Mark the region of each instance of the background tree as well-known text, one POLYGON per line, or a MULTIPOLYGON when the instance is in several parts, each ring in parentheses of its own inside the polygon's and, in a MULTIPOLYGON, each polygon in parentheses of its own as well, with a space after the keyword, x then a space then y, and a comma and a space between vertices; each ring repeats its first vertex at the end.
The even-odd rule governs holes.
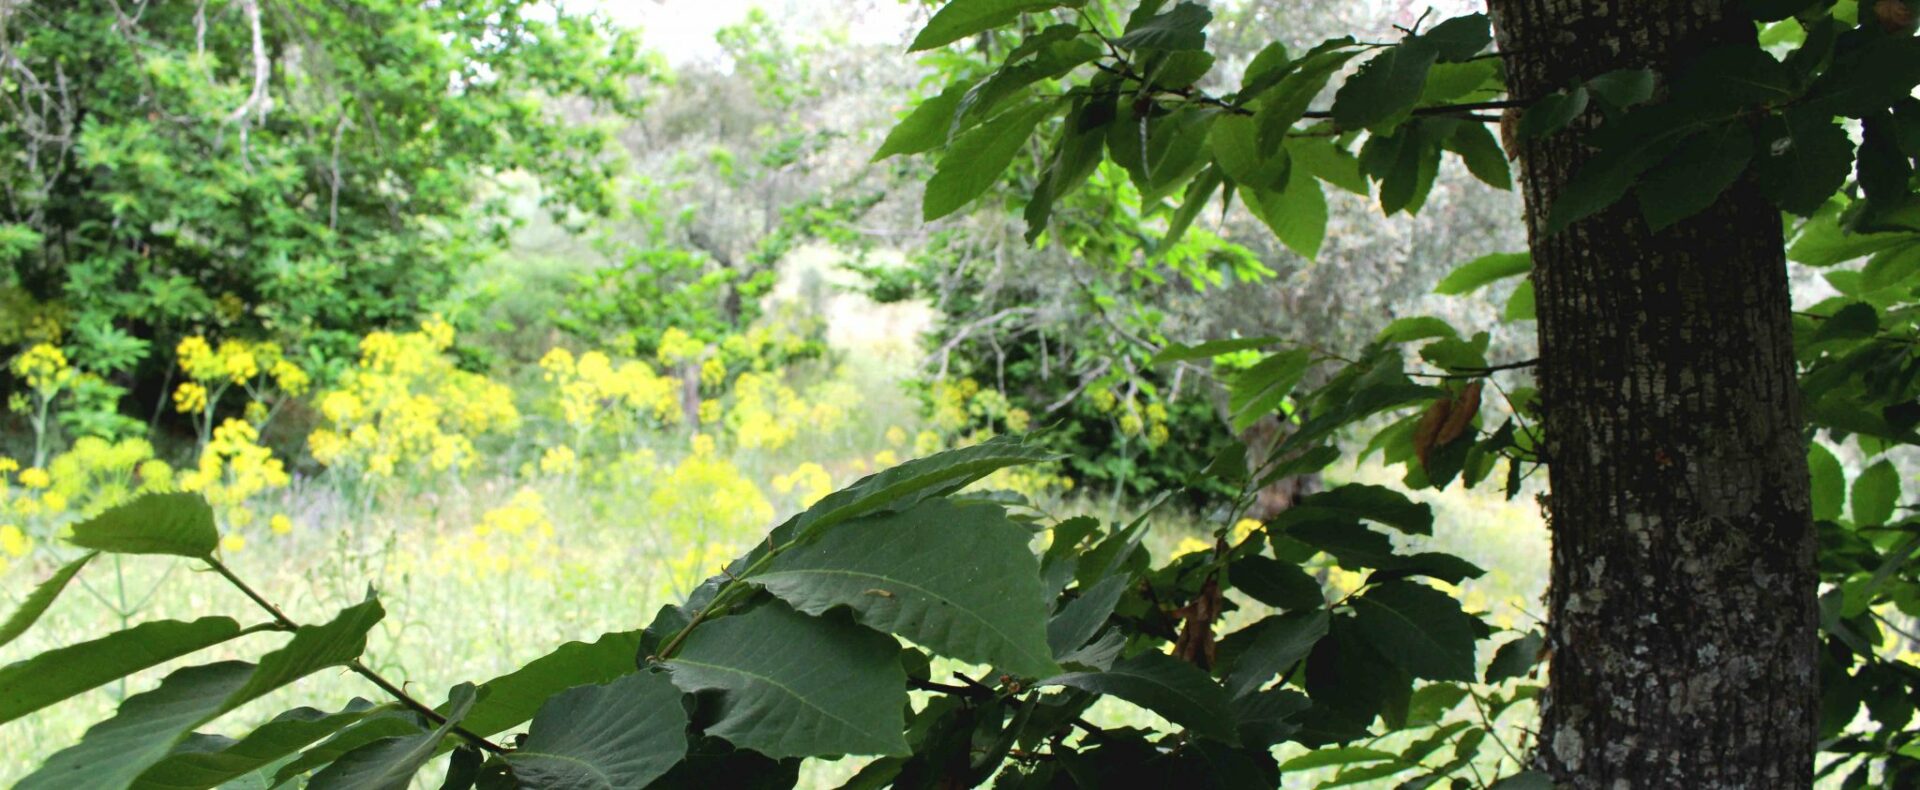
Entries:
POLYGON ((632 36, 598 19, 534 2, 362 3, 244 0, 185 3, 102 2, 9 4, 0 13, 0 149, 18 153, 0 161, 0 286, 10 308, 0 320, 0 344, 43 339, 65 344, 80 366, 141 387, 142 404, 164 400, 176 341, 196 331, 283 342, 300 354, 343 360, 364 329, 411 321, 449 289, 463 269, 498 248, 515 222, 504 177, 518 171, 537 179, 538 201, 563 220, 607 211, 614 197, 605 190, 617 165, 605 124, 560 122, 553 103, 571 97, 617 117, 640 107, 633 82, 651 69, 632 36))

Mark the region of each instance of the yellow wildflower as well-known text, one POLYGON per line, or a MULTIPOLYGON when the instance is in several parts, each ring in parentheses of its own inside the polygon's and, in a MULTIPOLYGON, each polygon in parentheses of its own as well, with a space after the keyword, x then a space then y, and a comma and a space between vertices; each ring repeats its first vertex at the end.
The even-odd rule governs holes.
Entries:
POLYGON ((236 553, 242 551, 246 545, 246 541, 243 535, 235 533, 229 533, 221 539, 220 546, 223 552, 230 553, 236 553))
POLYGON ((293 531, 294 527, 293 523, 289 517, 284 514, 277 514, 272 516, 269 522, 270 530, 277 535, 285 535, 289 534, 293 531))
POLYGON ((0 551, 4 551, 7 555, 16 558, 26 555, 33 547, 32 540, 16 525, 9 524, 0 527, 0 551))
POLYGON ((565 445, 559 445, 548 449, 543 454, 539 463, 540 469, 547 474, 559 475, 570 474, 578 469, 578 458, 574 451, 565 445))
POLYGON ((38 489, 44 489, 51 485, 51 478, 46 470, 36 467, 30 467, 20 472, 18 478, 21 484, 29 488, 38 489))
POLYGON ((208 392, 204 386, 196 382, 189 381, 181 384, 176 388, 173 398, 176 410, 181 413, 192 414, 198 414, 205 410, 208 404, 208 392))

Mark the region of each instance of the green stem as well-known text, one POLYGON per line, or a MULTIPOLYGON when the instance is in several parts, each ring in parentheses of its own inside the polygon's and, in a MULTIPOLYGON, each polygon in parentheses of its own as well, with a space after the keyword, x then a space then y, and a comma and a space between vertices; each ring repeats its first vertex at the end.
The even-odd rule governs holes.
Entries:
MULTIPOLYGON (((368 667, 357 658, 345 664, 348 669, 361 676, 394 698, 404 706, 418 713, 437 725, 444 726, 449 724, 446 717, 414 698, 396 685, 368 667)), ((283 630, 296 630, 299 626, 274 605, 233 573, 224 563, 210 555, 201 559, 243 594, 268 613, 283 630)), ((508 750, 482 737, 456 725, 451 728, 452 732, 479 747, 495 754, 506 754, 508 750)))

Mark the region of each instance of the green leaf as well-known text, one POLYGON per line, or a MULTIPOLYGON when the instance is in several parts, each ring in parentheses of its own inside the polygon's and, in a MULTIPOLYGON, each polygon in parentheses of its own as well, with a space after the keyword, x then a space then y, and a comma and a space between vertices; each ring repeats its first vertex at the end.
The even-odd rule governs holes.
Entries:
POLYGON ((1291 349, 1270 355, 1252 367, 1235 375, 1229 383, 1229 407, 1231 422, 1236 432, 1242 431, 1259 419, 1277 409, 1312 364, 1312 355, 1308 349, 1291 349))
POLYGON ((1814 442, 1809 445, 1808 460, 1811 476, 1811 496, 1813 516, 1816 520, 1833 521, 1840 518, 1846 498, 1845 477, 1839 461, 1822 443, 1814 442))
POLYGON ((1420 99, 1428 73, 1439 54, 1434 44, 1423 37, 1415 37, 1385 49, 1366 63, 1336 91, 1332 112, 1335 122, 1343 129, 1365 129, 1399 117, 1420 99))
POLYGON ((1254 554, 1233 561, 1230 571, 1231 586, 1260 602, 1278 609, 1293 610, 1325 606, 1324 593, 1319 582, 1297 565, 1262 555, 1254 554))
POLYGON ((969 86, 962 82, 948 86, 940 95, 922 101, 890 131, 870 161, 878 161, 897 154, 916 154, 932 150, 947 143, 957 109, 969 86))
POLYGON ((1707 208, 1744 173, 1753 155, 1751 134, 1743 123, 1727 123, 1693 136, 1685 141, 1663 166, 1651 170, 1636 190, 1643 214, 1652 230, 1659 231, 1707 208))
POLYGON ((445 721, 431 731, 415 735, 391 737, 372 742, 344 754, 326 768, 314 775, 307 785, 308 790, 407 790, 416 774, 436 752, 440 744, 473 705, 476 693, 473 684, 461 683, 450 691, 445 721))
POLYGON ((1636 68, 1611 71, 1588 80, 1584 85, 1592 96, 1600 100, 1603 107, 1616 111, 1624 110, 1652 99, 1656 82, 1655 74, 1651 69, 1636 68))
POLYGON ((608 682, 634 671, 642 633, 636 630, 604 634, 593 642, 569 642, 509 673, 493 678, 480 685, 480 698, 463 721, 462 728, 484 737, 499 733, 528 720, 552 696, 572 687, 608 682))
POLYGON ((634 673, 604 685, 584 686, 563 692, 543 705, 530 728, 526 741, 506 759, 519 787, 531 790, 616 790, 645 787, 681 761, 688 752, 688 717, 682 706, 680 692, 663 673, 634 673))
POLYGON ((1851 494, 1853 519, 1856 524, 1863 526, 1878 526, 1886 524, 1893 515, 1901 489, 1899 475, 1890 461, 1883 459, 1863 471, 1854 482, 1851 494))
POLYGON ((1418 37, 1433 46, 1440 60, 1458 62, 1472 58, 1492 42, 1492 36, 1489 17, 1482 12, 1446 19, 1418 37))
POLYGON ((1514 253, 1494 253, 1477 258, 1456 268, 1440 281, 1433 292, 1443 295, 1463 295, 1505 278, 1526 275, 1531 271, 1531 258, 1528 252, 1514 253))
POLYGON ((1259 139, 1263 150, 1271 152, 1281 147, 1293 125, 1300 121, 1315 99, 1325 88, 1331 77, 1361 52, 1346 48, 1355 45, 1351 37, 1329 41, 1302 56, 1296 68, 1288 74, 1264 97, 1255 117, 1259 127, 1259 139))
POLYGON ((219 539, 211 508, 201 495, 189 493, 154 493, 143 495, 74 526, 69 541, 77 546, 109 553, 130 554, 166 554, 197 558, 210 557, 217 547, 219 539))
POLYGON ((1456 126, 1454 131, 1443 144, 1444 148, 1459 155, 1473 175, 1484 183, 1497 189, 1508 190, 1512 185, 1511 173, 1506 156, 1491 132, 1484 125, 1476 123, 1461 123, 1456 126))
POLYGON ((1814 267, 1825 267, 1872 254, 1911 242, 1918 238, 1915 234, 1902 232, 1878 233, 1852 233, 1841 227, 1835 217, 1818 216, 1804 224, 1788 251, 1788 259, 1814 267))
POLYGON ((705 731, 746 749, 777 758, 840 754, 908 755, 911 751, 902 733, 907 702, 905 673, 896 657, 900 646, 892 639, 839 617, 807 617, 774 600, 747 612, 708 622, 694 630, 668 664, 674 684, 687 692, 722 690, 716 719, 705 731))
POLYGON ((1385 657, 1412 676, 1425 679, 1471 681, 1474 675, 1475 631, 1472 618, 1462 612, 1457 601, 1444 593, 1427 586, 1400 581, 1393 581, 1375 586, 1353 601, 1358 631, 1385 657))
POLYGON ((45 581, 35 588, 0 628, 0 647, 8 644, 26 632, 50 606, 74 577, 96 556, 98 552, 90 552, 64 565, 45 581))
POLYGON ((1500 66, 1497 59, 1489 58, 1460 63, 1436 63, 1430 70, 1418 104, 1423 107, 1471 100, 1491 99, 1502 92, 1500 81, 1500 66))
POLYGON ((1412 502, 1404 493, 1383 486, 1364 484, 1346 484, 1330 490, 1308 496, 1298 501, 1270 522, 1274 529, 1289 529, 1296 524, 1324 521, 1370 520, 1391 527, 1410 535, 1432 535, 1433 513, 1430 504, 1412 502))
POLYGON ((1059 460, 1058 454, 1010 436, 995 438, 979 444, 909 461, 869 476, 823 498, 775 531, 771 538, 774 545, 784 545, 796 539, 841 522, 880 511, 905 509, 923 500, 956 491, 1000 469, 1021 465, 1059 460))
POLYGON ((1053 101, 1033 101, 1006 111, 963 134, 952 143, 927 184, 923 205, 923 220, 931 221, 953 213, 985 192, 1000 179, 1015 153, 1026 144, 1037 124, 1055 110, 1053 101))
POLYGON ((1041 681, 1042 686, 1061 686, 1117 697, 1154 712, 1198 734, 1232 744, 1238 741, 1229 699, 1224 690, 1204 672, 1192 665, 1156 651, 1150 651, 1115 664, 1109 671, 1072 673, 1041 681))
POLYGON ((1283 772, 1301 771, 1321 768, 1398 759, 1397 755, 1379 750, 1363 747, 1330 747, 1318 749, 1290 760, 1280 766, 1283 772))
POLYGON ((1212 12, 1204 6, 1193 2, 1181 2, 1170 11, 1155 16, 1134 27, 1113 43, 1120 48, 1131 50, 1191 51, 1205 49, 1206 43, 1205 26, 1212 21, 1212 12))
POLYGON ((1291 168, 1287 156, 1265 157, 1260 150, 1257 125, 1252 117, 1240 115, 1226 115, 1215 120, 1209 131, 1208 143, 1216 163, 1236 183, 1243 186, 1265 189, 1279 189, 1286 185, 1291 168))
POLYGON ((1584 87, 1576 87, 1570 91, 1547 94, 1525 110, 1521 117, 1518 127, 1519 136, 1524 140, 1536 139, 1556 132, 1564 128, 1575 118, 1585 111, 1589 100, 1588 90, 1584 87))
POLYGON ((1217 167, 1208 166, 1190 181, 1180 206, 1169 219, 1167 231, 1158 248, 1164 250, 1170 249, 1179 242, 1193 222, 1206 207, 1213 193, 1221 187, 1223 180, 1217 167))
POLYGON ((156 689, 126 698, 114 716, 92 726, 79 743, 55 753, 35 772, 15 786, 20 790, 69 790, 73 788, 125 788, 149 767, 164 758, 187 733, 219 715, 225 702, 245 685, 255 666, 244 662, 230 661, 181 669, 167 676, 156 689))
POLYGON ((1414 316, 1394 320, 1377 336, 1376 342, 1387 344, 1396 344, 1431 338, 1449 338, 1458 336, 1458 331, 1441 319, 1429 316, 1414 316))
POLYGON ((314 742, 361 720, 374 713, 393 710, 390 706, 375 706, 364 700, 356 699, 342 710, 331 714, 304 706, 281 714, 238 741, 228 741, 219 749, 203 751, 177 751, 142 774, 134 785, 135 790, 194 790, 221 786, 241 779, 276 763, 314 742))
POLYGON ((1040 584, 1038 560, 1028 547, 1033 533, 1008 519, 999 506, 962 505, 936 498, 904 511, 870 516, 823 531, 818 538, 777 556, 764 571, 746 577, 804 613, 817 616, 835 607, 847 606, 862 625, 901 636, 940 654, 976 663, 988 663, 1022 677, 1042 677, 1058 671, 1047 642, 1047 598, 1040 584))
MULTIPOLYGON (((1374 134, 1369 136, 1361 151, 1360 160, 1363 169, 1379 181, 1379 201, 1383 212, 1390 215, 1402 211, 1415 214, 1427 198, 1437 174, 1440 141, 1432 136, 1424 118, 1398 127, 1392 134, 1374 134)), ((1455 123, 1450 119, 1442 119, 1441 123, 1455 123)))
POLYGON ((1549 210, 1545 231, 1547 235, 1557 234, 1575 222, 1611 206, 1637 185, 1641 184, 1641 175, 1662 159, 1671 147, 1671 141, 1657 140, 1645 145, 1602 150, 1582 166, 1567 183, 1549 210))
POLYGON ((1488 790, 1555 790, 1556 786, 1550 775, 1543 772, 1528 770, 1500 779, 1489 786, 1488 790))
POLYGON ((1241 351, 1256 349, 1279 342, 1281 338, 1270 336, 1242 338, 1208 341, 1189 346, 1175 343, 1166 345, 1149 360, 1150 366, 1180 361, 1211 360, 1216 357, 1241 351))
POLYGON ((364 648, 366 633, 384 614, 376 600, 370 600, 340 612, 333 621, 323 625, 300 627, 285 645, 263 657, 260 663, 226 662, 182 669, 166 677, 156 690, 128 698, 114 716, 90 728, 79 743, 52 755, 40 769, 21 783, 21 788, 125 787, 171 752, 193 729, 321 668, 345 664, 357 657, 364 648))
POLYGON ((1521 637, 1502 645, 1496 652, 1485 673, 1484 682, 1493 684, 1527 675, 1539 661, 1545 638, 1537 631, 1531 631, 1521 637))
POLYGON ((237 623, 228 617, 209 617, 189 622, 167 620, 144 623, 95 640, 50 650, 0 669, 0 722, 9 721, 134 673, 235 638, 243 633, 237 623))
POLYGON ((1347 151, 1335 145, 1331 140, 1322 138, 1289 138, 1285 146, 1294 167, 1305 167, 1309 173, 1326 182, 1354 194, 1365 196, 1370 194, 1370 186, 1361 171, 1358 159, 1347 151))
POLYGON ((951 0, 934 15, 911 43, 909 51, 920 51, 944 45, 1010 22, 1023 13, 1043 11, 1071 3, 1066 0, 951 0))
POLYGON ((1530 279, 1521 282, 1510 297, 1503 311, 1502 319, 1507 322, 1536 320, 1535 290, 1530 279))
POLYGON ((1048 646, 1054 656, 1063 656, 1082 647, 1103 628, 1121 597, 1131 585, 1132 579, 1124 574, 1106 578, 1084 590, 1048 622, 1047 633, 1048 646))
POLYGON ((1864 292, 1870 293, 1881 289, 1902 285, 1920 271, 1920 244, 1907 244, 1876 253, 1860 271, 1860 285, 1864 292))
POLYGON ((1237 698, 1256 691, 1269 680, 1281 674, 1304 659, 1318 641, 1328 633, 1330 619, 1326 609, 1316 608, 1269 617, 1243 631, 1252 635, 1250 643, 1239 652, 1225 683, 1229 694, 1237 698))
POLYGON ((318 745, 307 749, 294 759, 281 763, 274 771, 272 785, 277 787, 331 764, 342 755, 366 745, 386 738, 417 735, 427 731, 422 716, 395 706, 384 706, 368 713, 365 718, 334 735, 318 745))
POLYGON ((1305 166, 1289 168, 1286 188, 1278 192, 1250 187, 1242 191, 1243 198, 1254 212, 1290 250, 1310 260, 1315 257, 1324 239, 1328 217, 1328 207, 1320 183, 1305 166))

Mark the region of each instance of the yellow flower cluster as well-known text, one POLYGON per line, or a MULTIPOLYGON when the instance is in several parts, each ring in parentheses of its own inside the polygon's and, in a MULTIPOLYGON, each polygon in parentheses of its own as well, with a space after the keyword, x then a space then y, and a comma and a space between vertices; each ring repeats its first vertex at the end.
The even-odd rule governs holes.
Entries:
POLYGON ((776 476, 772 482, 773 489, 782 494, 796 494, 800 507, 808 507, 833 491, 833 484, 830 474, 819 463, 805 462, 788 474, 776 476))
POLYGON ((482 576, 513 574, 543 580, 550 572, 557 549, 552 543, 555 531, 539 491, 523 487, 517 491, 505 505, 485 511, 479 524, 466 533, 453 538, 441 538, 436 552, 438 558, 434 566, 444 572, 470 571, 482 576))
POLYGON ((57 347, 48 343, 40 343, 30 347, 12 360, 10 368, 13 373, 44 398, 49 398, 72 380, 75 374, 63 352, 57 347))
POLYGON ((679 386, 676 380, 658 375, 649 364, 636 360, 615 361, 603 352, 589 351, 576 358, 568 349, 555 347, 540 359, 544 379, 556 386, 551 402, 578 442, 597 429, 621 432, 634 428, 670 425, 680 420, 679 386))
POLYGON ((252 522, 254 513, 247 505, 251 498, 266 491, 285 487, 291 480, 281 460, 274 457, 271 449, 260 445, 257 428, 243 420, 229 418, 214 431, 212 439, 203 450, 195 468, 178 474, 178 483, 181 490, 202 493, 232 529, 244 528, 252 522))
POLYGON ((646 512, 658 523, 667 527, 669 535, 682 540, 705 540, 743 538, 765 528, 773 517, 773 508, 759 488, 730 461, 719 454, 710 435, 698 434, 692 438, 692 452, 678 463, 656 486, 648 499, 646 512))
POLYGON ((308 436, 309 448, 316 460, 331 468, 350 468, 371 479, 392 478, 401 466, 424 466, 436 472, 469 468, 478 458, 472 440, 493 432, 507 430, 517 425, 520 415, 508 388, 481 375, 458 369, 446 351, 453 341, 453 328, 436 319, 425 322, 420 331, 411 333, 374 332, 361 340, 359 363, 345 374, 337 387, 320 395, 319 406, 327 425, 308 436))
POLYGON ((683 330, 676 327, 669 327, 663 334, 657 348, 656 354, 659 361, 667 366, 676 366, 696 360, 706 354, 707 346, 683 330))
POLYGON ((770 374, 747 372, 736 377, 731 394, 732 407, 726 416, 726 422, 740 447, 747 448, 777 450, 792 442, 804 429, 818 433, 830 433, 846 425, 851 410, 858 407, 861 398, 857 390, 843 385, 823 387, 811 402, 770 374))
POLYGON ((93 515, 141 493, 169 490, 175 485, 174 469, 165 462, 155 458, 153 446, 143 438, 128 438, 115 443, 96 437, 84 437, 75 441, 72 447, 49 462, 45 475, 48 479, 43 501, 51 511, 70 510, 83 517, 93 515))

